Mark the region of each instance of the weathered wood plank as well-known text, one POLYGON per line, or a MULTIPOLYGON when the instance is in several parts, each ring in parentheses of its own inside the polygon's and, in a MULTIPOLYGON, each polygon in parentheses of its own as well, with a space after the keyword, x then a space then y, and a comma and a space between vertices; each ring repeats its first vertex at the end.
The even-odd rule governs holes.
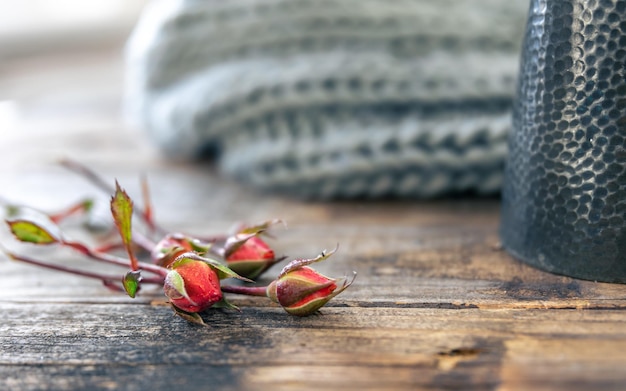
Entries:
POLYGON ((269 386, 276 383, 304 388, 325 385, 341 386, 347 389, 433 387, 490 388, 497 385, 522 389, 527 386, 547 387, 556 385, 554 379, 563 379, 570 389, 584 389, 595 373, 603 375, 602 384, 612 382, 615 390, 626 378, 622 368, 626 355, 626 332, 623 327, 626 316, 622 311, 590 310, 530 310, 432 309, 332 307, 325 310, 324 315, 302 319, 289 317, 280 310, 247 308, 241 313, 215 311, 205 316, 210 328, 192 326, 172 316, 168 308, 130 305, 83 305, 1 304, 4 319, 0 332, 0 368, 35 366, 44 378, 73 365, 78 373, 93 368, 118 374, 109 380, 117 385, 130 383, 134 372, 120 374, 122 368, 141 368, 140 373, 150 372, 155 367, 186 374, 183 384, 200 387, 206 378, 188 368, 205 368, 209 374, 225 367, 237 374, 237 379, 221 378, 221 385, 235 386, 241 382, 269 386), (591 371, 580 371, 580 364, 591 371))

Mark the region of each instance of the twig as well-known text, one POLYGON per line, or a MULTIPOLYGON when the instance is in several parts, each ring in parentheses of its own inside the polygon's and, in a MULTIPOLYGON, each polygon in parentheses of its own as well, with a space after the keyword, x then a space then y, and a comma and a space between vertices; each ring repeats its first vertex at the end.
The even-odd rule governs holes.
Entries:
MULTIPOLYGON (((83 244, 76 242, 63 241, 62 244, 75 250, 93 259, 94 260, 116 265, 127 267, 129 262, 125 259, 106 253, 97 252, 92 250, 83 244)), ((164 278, 167 274, 168 270, 160 266, 138 261, 138 268, 158 275, 164 278)))
MULTIPOLYGON (((13 260, 16 261, 25 263, 40 267, 67 273, 100 280, 107 286, 113 285, 121 280, 120 275, 109 275, 86 271, 48 263, 13 253, 6 250, 3 250, 6 255, 13 260)), ((163 285, 163 278, 142 278, 141 282, 143 283, 163 285)))
MULTIPOLYGON (((97 174, 87 167, 73 160, 65 158, 60 161, 60 164, 64 167, 82 176, 108 194, 115 194, 115 188, 109 184, 97 174)), ((164 236, 168 231, 155 223, 151 218, 150 209, 147 210, 149 211, 136 209, 132 212, 139 217, 150 227, 157 233, 164 236)))
POLYGON ((256 296, 267 297, 267 287, 263 286, 259 287, 241 286, 231 285, 222 285, 221 287, 222 291, 228 293, 241 294, 251 296, 256 296))

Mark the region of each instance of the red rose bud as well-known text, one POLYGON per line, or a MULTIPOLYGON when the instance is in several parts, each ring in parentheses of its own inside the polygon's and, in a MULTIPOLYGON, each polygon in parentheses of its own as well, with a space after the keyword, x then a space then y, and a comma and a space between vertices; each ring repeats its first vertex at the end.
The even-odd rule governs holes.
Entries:
POLYGON ((244 277, 251 279, 255 279, 277 262, 285 258, 276 259, 274 251, 270 248, 268 244, 256 234, 239 234, 232 237, 226 245, 225 250, 225 259, 229 268, 244 277))
POLYGON ((183 311, 194 313, 204 311, 216 303, 222 300, 222 292, 220 286, 220 281, 215 270, 205 262, 183 258, 173 263, 165 279, 164 288, 165 295, 169 298, 172 304, 183 311))
POLYGON ((188 238, 181 234, 169 234, 159 241, 152 251, 151 254, 151 258, 155 264, 166 267, 172 264, 176 258, 184 253, 192 251, 201 252, 206 252, 210 246, 209 244, 205 246, 195 242, 194 239, 188 238))
POLYGON ((334 253, 334 251, 327 254, 323 253, 315 259, 304 259, 295 260, 288 264, 278 278, 267 287, 267 296, 272 300, 278 303, 290 314, 300 316, 305 316, 313 314, 326 304, 330 300, 342 292, 350 286, 355 278, 349 281, 345 278, 339 279, 332 279, 321 274, 306 265, 323 260, 327 258, 334 253))

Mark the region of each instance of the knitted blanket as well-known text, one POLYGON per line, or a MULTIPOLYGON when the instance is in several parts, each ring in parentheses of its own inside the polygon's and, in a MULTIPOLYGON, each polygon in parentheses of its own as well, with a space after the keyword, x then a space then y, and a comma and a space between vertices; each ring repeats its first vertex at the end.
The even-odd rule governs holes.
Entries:
POLYGON ((127 108, 170 157, 191 159, 208 154, 214 157, 222 173, 262 188, 311 198, 398 197, 429 197, 465 192, 489 194, 500 190, 519 54, 528 6, 528 1, 490 0, 166 0, 154 2, 146 9, 127 46, 127 108))

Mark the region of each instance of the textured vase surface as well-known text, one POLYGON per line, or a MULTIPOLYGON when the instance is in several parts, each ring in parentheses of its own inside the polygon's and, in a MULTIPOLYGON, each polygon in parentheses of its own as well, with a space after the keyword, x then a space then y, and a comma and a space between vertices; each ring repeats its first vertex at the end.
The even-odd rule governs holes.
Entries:
POLYGON ((500 235, 503 245, 511 254, 527 263, 551 272, 591 280, 626 283, 626 1, 608 0, 532 0, 525 34, 517 93, 513 116, 513 130, 509 140, 509 153, 506 166, 500 235))

